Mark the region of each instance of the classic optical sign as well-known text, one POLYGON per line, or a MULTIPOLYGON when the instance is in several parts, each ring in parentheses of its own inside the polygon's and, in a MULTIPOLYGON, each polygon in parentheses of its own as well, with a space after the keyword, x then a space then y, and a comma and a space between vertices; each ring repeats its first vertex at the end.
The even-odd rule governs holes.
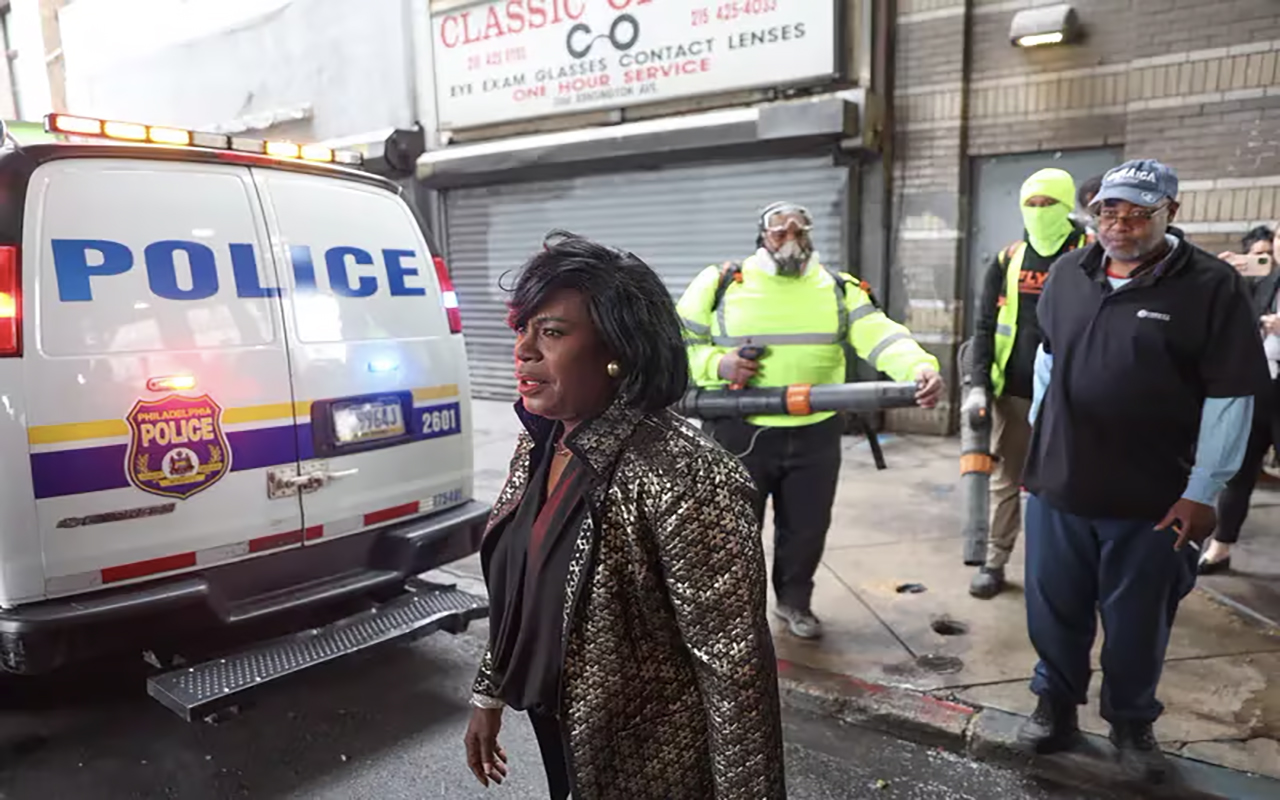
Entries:
POLYGON ((827 79, 835 73, 835 3, 830 0, 491 0, 479 2, 435 0, 432 5, 434 78, 441 130, 450 130, 544 116, 607 109, 736 90, 803 84, 827 79))

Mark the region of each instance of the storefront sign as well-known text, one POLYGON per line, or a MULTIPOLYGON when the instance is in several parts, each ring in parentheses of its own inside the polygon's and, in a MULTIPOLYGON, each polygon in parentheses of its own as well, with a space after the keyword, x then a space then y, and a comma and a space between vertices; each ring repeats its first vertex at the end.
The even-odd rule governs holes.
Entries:
POLYGON ((735 90, 800 84, 830 77, 835 71, 835 3, 830 0, 487 0, 471 3, 437 3, 449 9, 433 12, 434 79, 442 131, 544 116, 613 108, 735 90))

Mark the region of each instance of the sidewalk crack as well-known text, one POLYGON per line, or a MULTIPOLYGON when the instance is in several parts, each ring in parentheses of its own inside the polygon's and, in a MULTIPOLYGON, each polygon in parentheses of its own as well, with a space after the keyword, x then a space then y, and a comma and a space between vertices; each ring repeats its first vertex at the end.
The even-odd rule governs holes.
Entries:
POLYGON ((843 586, 855 597, 858 601, 900 645, 909 655, 913 660, 920 657, 907 643, 856 590, 828 565, 824 562, 822 566, 843 586))

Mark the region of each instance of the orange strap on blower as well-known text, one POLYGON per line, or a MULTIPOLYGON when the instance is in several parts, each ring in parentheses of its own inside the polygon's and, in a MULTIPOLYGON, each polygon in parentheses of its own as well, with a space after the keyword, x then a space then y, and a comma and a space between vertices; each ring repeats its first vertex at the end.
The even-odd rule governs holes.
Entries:
POLYGON ((787 414, 794 416, 806 416, 812 413, 810 400, 812 387, 808 384, 795 384, 787 387, 785 398, 787 414))

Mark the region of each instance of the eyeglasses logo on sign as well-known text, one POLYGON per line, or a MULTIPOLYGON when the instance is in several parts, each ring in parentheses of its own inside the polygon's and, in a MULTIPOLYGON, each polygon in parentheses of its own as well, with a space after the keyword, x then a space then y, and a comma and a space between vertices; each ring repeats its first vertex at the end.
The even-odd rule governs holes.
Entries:
POLYGON ((575 41, 581 41, 582 37, 590 37, 592 33, 591 27, 585 23, 578 23, 571 28, 567 37, 566 46, 569 53, 575 59, 582 59, 589 55, 594 44, 603 38, 610 41, 618 52, 627 52, 638 42, 640 35, 640 26, 635 17, 629 14, 622 14, 614 20, 607 34, 599 34, 587 40, 585 44, 575 45, 575 41), (629 28, 630 38, 622 39, 625 28, 629 28))

